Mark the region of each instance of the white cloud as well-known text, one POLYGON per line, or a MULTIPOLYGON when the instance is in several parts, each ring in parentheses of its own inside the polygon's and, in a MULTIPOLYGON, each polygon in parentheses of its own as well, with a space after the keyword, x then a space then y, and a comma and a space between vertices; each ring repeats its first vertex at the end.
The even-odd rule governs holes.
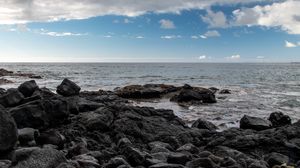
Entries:
POLYGON ((164 29, 175 29, 176 28, 174 23, 172 22, 174 21, 163 19, 159 21, 160 25, 161 28, 164 29))
POLYGON ((107 38, 111 38, 113 36, 109 35, 105 35, 102 37, 107 38))
POLYGON ((206 38, 211 37, 220 37, 221 36, 219 32, 215 30, 209 30, 211 31, 207 31, 204 35, 201 35, 206 38))
MULTIPOLYGON (((259 0, 219 0, 150 0, 146 1, 140 0, 84 0, 86 1, 78 0, 0 0, 0 24, 22 24, 30 22, 48 22, 64 20, 81 19, 85 19, 98 16, 111 15, 119 15, 131 17, 137 16, 152 12, 157 13, 179 13, 183 10, 200 9, 205 9, 209 8, 213 5, 233 4, 242 3, 247 3, 257 1, 261 1, 259 0)), ((220 23, 217 19, 213 23, 220 23)))
POLYGON ((225 57, 228 59, 234 60, 238 60, 242 57, 238 54, 234 55, 233 55, 229 57, 225 57))
POLYGON ((177 39, 182 37, 179 35, 167 35, 165 36, 161 36, 161 39, 177 39))
POLYGON ((56 37, 72 36, 84 36, 88 34, 86 33, 84 34, 80 33, 64 32, 60 32, 48 31, 44 29, 39 30, 41 31, 35 32, 40 34, 42 35, 46 35, 56 37))
POLYGON ((300 7, 300 0, 287 0, 281 2, 270 4, 272 5, 260 6, 258 5, 252 8, 244 8, 233 11, 234 19, 230 25, 237 26, 241 26, 245 25, 250 26, 255 26, 274 27, 278 27, 290 34, 300 34, 300 15, 299 11, 300 7))
POLYGON ((144 39, 144 36, 138 36, 135 38, 140 39, 144 39))
POLYGON ((297 45, 291 42, 287 41, 285 41, 285 47, 289 48, 293 48, 298 46, 297 45))
POLYGON ((262 56, 257 56, 256 59, 264 59, 266 57, 262 56))
POLYGON ((198 39, 199 37, 195 35, 191 36, 191 39, 198 39))
POLYGON ((125 24, 133 23, 133 21, 132 21, 127 18, 125 18, 124 21, 125 24))
POLYGON ((207 10, 207 15, 203 16, 201 16, 202 20, 210 26, 208 27, 213 27, 211 28, 218 27, 223 27, 223 28, 228 26, 227 23, 227 19, 224 13, 220 11, 219 12, 215 12, 211 10, 207 10))
POLYGON ((204 39, 208 38, 204 35, 200 35, 200 38, 204 39))
POLYGON ((198 59, 201 60, 208 58, 205 56, 207 55, 202 55, 201 57, 200 55, 198 59))

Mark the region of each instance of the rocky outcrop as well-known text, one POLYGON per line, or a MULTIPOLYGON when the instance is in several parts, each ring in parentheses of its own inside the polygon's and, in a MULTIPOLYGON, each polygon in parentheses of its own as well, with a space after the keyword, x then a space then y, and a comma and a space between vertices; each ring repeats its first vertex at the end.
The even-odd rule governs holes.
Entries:
POLYGON ((0 105, 0 153, 1 151, 0 155, 7 152, 12 149, 15 145, 17 141, 17 128, 15 123, 13 119, 5 109, 0 105))
POLYGON ((203 119, 199 119, 195 121, 192 125, 192 127, 193 127, 201 129, 208 129, 206 130, 214 131, 218 129, 217 126, 216 126, 212 123, 206 120, 203 119))
POLYGON ((216 99, 214 94, 211 90, 203 88, 186 88, 188 89, 183 89, 178 93, 180 94, 176 95, 171 98, 171 101, 180 102, 178 103, 187 102, 192 102, 209 103, 216 103, 216 99))
POLYGON ((290 125, 291 123, 291 118, 289 116, 282 114, 284 113, 278 112, 273 112, 275 113, 271 113, 268 119, 271 123, 272 123, 273 127, 279 127, 287 125, 290 125))
MULTIPOLYGON (((241 128, 233 128, 220 132, 216 131, 217 127, 204 119, 199 119, 190 127, 174 114, 172 110, 133 106, 114 92, 97 91, 93 92, 83 92, 66 97, 55 94, 45 88, 27 87, 31 91, 27 92, 16 90, 21 95, 25 94, 21 100, 1 108, 0 112, 0 149, 1 153, 0 158, 0 167, 25 168, 29 167, 62 168, 146 168, 196 168, 200 167, 207 168, 262 168, 277 167, 285 164, 296 167, 300 159, 300 122, 291 124, 283 114, 272 113, 270 117, 271 121, 245 115, 241 120, 241 128), (17 140, 17 126, 19 135, 17 140)), ((213 95, 213 91, 200 88, 196 88, 186 85, 175 90, 159 91, 161 95, 171 97, 182 92, 196 92, 196 94, 213 95)), ((189 100, 204 103, 203 99, 189 100)))
POLYGON ((35 81, 33 80, 29 81, 27 81, 21 84, 18 88, 18 89, 25 97, 29 97, 32 96, 33 93, 39 88, 35 81))
POLYGON ((64 96, 69 97, 67 96, 72 96, 79 95, 79 93, 81 89, 78 85, 66 78, 66 79, 63 80, 61 84, 57 87, 57 93, 64 96))
POLYGON ((272 127, 272 123, 270 121, 262 119, 257 117, 253 117, 246 115, 240 120, 240 128, 245 129, 251 129, 259 131, 262 130, 268 129, 272 127))

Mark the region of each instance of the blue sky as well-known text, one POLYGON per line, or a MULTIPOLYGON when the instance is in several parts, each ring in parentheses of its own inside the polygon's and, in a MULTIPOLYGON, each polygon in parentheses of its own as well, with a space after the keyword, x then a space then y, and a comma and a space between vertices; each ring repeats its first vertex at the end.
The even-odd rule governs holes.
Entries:
POLYGON ((114 0, 110 3, 101 0, 97 1, 88 0, 81 4, 79 0, 70 1, 68 6, 62 2, 54 0, 30 0, 20 1, 16 0, 8 4, 0 1, 0 44, 1 52, 0 57, 2 62, 281 62, 300 61, 300 14, 297 9, 300 9, 300 2, 295 0, 277 1, 267 1, 251 0, 246 2, 239 0, 231 0, 226 3, 220 0, 177 0, 173 1, 167 0, 161 4, 157 0, 139 1, 135 5, 132 0, 114 0))

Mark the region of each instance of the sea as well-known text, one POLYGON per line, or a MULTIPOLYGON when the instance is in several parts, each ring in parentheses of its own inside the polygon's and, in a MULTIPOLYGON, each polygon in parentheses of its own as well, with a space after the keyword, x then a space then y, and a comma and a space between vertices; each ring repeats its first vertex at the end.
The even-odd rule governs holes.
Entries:
MULTIPOLYGON (((37 75, 41 75, 44 79, 35 79, 40 87, 46 87, 55 92, 56 87, 65 78, 69 78, 81 86, 82 90, 95 91, 100 89, 105 90, 114 90, 115 88, 133 84, 147 84, 151 83, 160 84, 170 84, 178 86, 185 84, 202 87, 215 87, 221 89, 230 89, 232 94, 225 95, 217 94, 217 103, 191 106, 179 106, 177 103, 171 102, 167 99, 159 99, 139 101, 132 102, 136 106, 150 106, 156 108, 172 109, 176 115, 183 119, 188 124, 190 124, 200 117, 210 121, 217 125, 221 129, 225 129, 231 127, 238 127, 240 119, 245 115, 260 117, 267 119, 271 112, 281 112, 290 116, 293 122, 300 120, 300 64, 296 63, 0 63, 0 68, 27 73, 33 73, 37 75)), ((7 79, 14 81, 14 83, 5 85, 0 85, 1 88, 7 88, 16 87, 20 84, 29 79, 21 77, 4 77, 7 79)))

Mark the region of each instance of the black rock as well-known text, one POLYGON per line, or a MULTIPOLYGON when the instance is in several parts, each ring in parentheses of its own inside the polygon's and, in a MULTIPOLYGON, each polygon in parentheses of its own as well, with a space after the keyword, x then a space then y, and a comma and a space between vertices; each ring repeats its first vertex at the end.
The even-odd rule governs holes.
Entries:
POLYGON ((15 145, 17 141, 17 128, 14 120, 4 108, 0 106, 0 150, 1 154, 0 155, 12 149, 15 145))
POLYGON ((66 141, 65 137, 57 131, 53 130, 50 130, 40 133, 40 135, 36 137, 36 140, 37 144, 41 145, 41 146, 45 144, 49 144, 57 146, 60 148, 63 148, 64 144, 66 141))
POLYGON ((69 96, 79 95, 79 93, 81 89, 78 85, 66 78, 62 81, 62 83, 57 87, 57 91, 56 92, 61 95, 68 97, 69 96))
POLYGON ((38 129, 41 128, 48 126, 48 118, 45 111, 42 101, 34 101, 11 109, 10 112, 12 116, 16 122, 18 128, 26 128, 26 127, 38 129))
POLYGON ((54 149, 35 149, 25 158, 24 159, 15 161, 17 162, 15 166, 12 166, 12 168, 54 168, 61 164, 61 163, 66 162, 66 160, 63 153, 54 149))
POLYGON ((179 94, 174 96, 170 99, 171 101, 182 102, 198 101, 204 103, 216 103, 216 99, 214 94, 213 93, 213 92, 208 89, 204 89, 205 88, 201 89, 183 89, 179 94))
POLYGON ((27 81, 21 84, 18 88, 18 89, 25 97, 29 97, 33 95, 31 94, 35 93, 33 92, 39 88, 35 81, 33 80, 29 81, 27 81))
POLYGON ((137 148, 131 147, 126 147, 123 153, 123 154, 127 159, 132 166, 136 166, 143 165, 146 159, 147 155, 148 154, 142 151, 137 148))
POLYGON ((19 129, 18 132, 18 139, 21 145, 30 146, 32 146, 36 144, 35 139, 35 137, 39 136, 39 131, 37 129, 29 128, 22 128, 24 129, 19 129))
POLYGON ((202 119, 199 119, 195 121, 192 125, 192 127, 202 129, 206 129, 211 131, 215 131, 217 128, 218 130, 217 126, 216 126, 212 123, 206 120, 202 119))
POLYGON ((268 120, 271 121, 273 127, 279 127, 287 125, 291 125, 291 118, 289 116, 282 114, 284 113, 278 112, 273 112, 275 113, 271 113, 268 120))
POLYGON ((45 110, 45 112, 47 116, 49 123, 52 126, 57 126, 57 124, 59 124, 65 121, 68 117, 70 113, 69 111, 68 102, 64 99, 58 96, 55 96, 50 99, 45 99, 44 98, 43 103, 45 110))
POLYGON ((160 163, 153 165, 148 168, 185 168, 185 167, 179 164, 175 164, 163 163, 160 163))
POLYGON ((198 158, 200 159, 196 159, 191 161, 186 164, 186 167, 189 168, 196 168, 200 167, 207 168, 216 168, 218 167, 216 163, 214 163, 211 159, 207 158, 198 158))
POLYGON ((243 115, 245 116, 240 120, 240 128, 243 129, 251 129, 259 131, 271 128, 272 127, 272 123, 270 121, 262 119, 257 117, 252 117, 247 115, 243 115))
POLYGON ((118 156, 116 157, 115 157, 109 160, 109 162, 104 165, 103 168, 117 168, 119 166, 123 165, 130 166, 127 162, 123 157, 118 156))
POLYGON ((175 151, 184 153, 187 152, 192 154, 196 154, 199 153, 199 149, 194 145, 191 143, 187 143, 189 144, 186 144, 178 148, 178 149, 175 151))
POLYGON ((191 155, 180 153, 170 153, 167 158, 167 162, 169 163, 178 164, 184 165, 189 161, 192 159, 191 155))
POLYGON ((0 105, 3 105, 5 107, 13 107, 19 105, 20 103, 24 98, 23 94, 16 89, 10 89, 3 95, 1 95, 0 100, 0 105))
POLYGON ((289 157, 281 154, 279 153, 274 152, 269 154, 268 154, 264 156, 264 160, 268 163, 270 167, 272 167, 276 165, 280 166, 280 165, 284 164, 288 164, 289 162, 289 157))
POLYGON ((219 94, 231 94, 231 91, 228 89, 221 89, 223 90, 219 91, 219 94))

